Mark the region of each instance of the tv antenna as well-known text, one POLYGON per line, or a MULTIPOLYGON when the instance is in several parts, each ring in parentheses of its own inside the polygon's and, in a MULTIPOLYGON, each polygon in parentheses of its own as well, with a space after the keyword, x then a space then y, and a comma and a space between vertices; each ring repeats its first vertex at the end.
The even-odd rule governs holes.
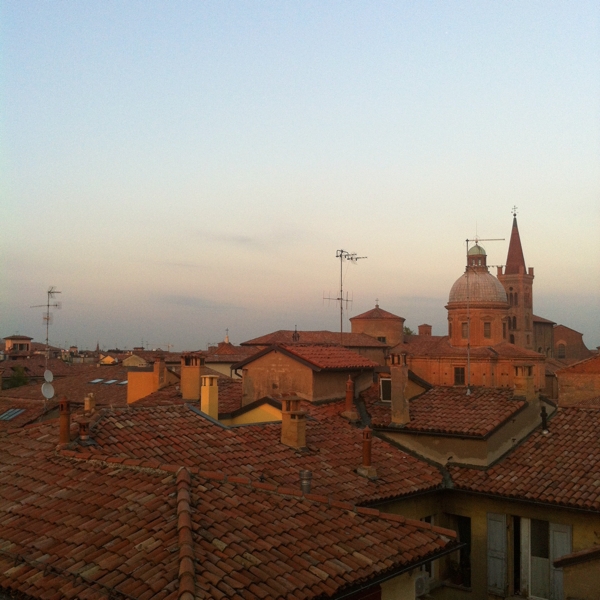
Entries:
POLYGON ((47 366, 49 355, 49 326, 52 321, 52 314, 49 309, 52 308, 61 309, 61 302, 51 302, 56 294, 60 294, 61 292, 56 290, 55 286, 51 286, 47 291, 47 303, 44 305, 38 305, 30 306, 30 308, 37 308, 41 307, 46 309, 45 313, 43 313, 43 320, 46 324, 46 347, 45 366, 47 366))
POLYGON ((465 239, 466 247, 466 271, 467 293, 467 370, 466 395, 471 395, 471 381, 470 358, 470 325, 471 321, 470 316, 470 298, 469 273, 471 270, 475 270, 474 266, 469 265, 469 244, 473 242, 476 246, 482 241, 504 241, 506 238, 480 238, 476 235, 474 239, 465 239))
POLYGON ((349 262, 356 265, 359 260, 368 258, 366 256, 360 257, 353 253, 341 249, 336 251, 336 258, 339 258, 340 262, 340 290, 338 298, 325 297, 323 299, 339 301, 340 303, 340 343, 343 343, 343 323, 344 303, 348 309, 348 303, 351 302, 348 298, 348 293, 346 293, 346 298, 344 298, 343 287, 343 267, 344 261, 349 262))

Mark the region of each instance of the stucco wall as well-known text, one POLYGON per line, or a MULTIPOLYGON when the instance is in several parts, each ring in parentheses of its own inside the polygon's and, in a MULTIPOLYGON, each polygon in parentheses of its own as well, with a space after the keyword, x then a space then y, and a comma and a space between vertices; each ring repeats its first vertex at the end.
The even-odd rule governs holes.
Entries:
POLYGON ((574 406, 586 400, 600 396, 600 373, 571 373, 567 370, 562 372, 557 372, 558 386, 558 401, 560 406, 574 406))
POLYGON ((277 351, 273 351, 254 360, 243 369, 243 397, 242 404, 245 405, 264 397, 289 393, 295 393, 306 399, 313 399, 313 370, 277 351))
POLYGON ((580 564, 567 566, 563 567, 564 589, 566 599, 589 600, 597 600, 600 595, 600 560, 596 560, 580 564))

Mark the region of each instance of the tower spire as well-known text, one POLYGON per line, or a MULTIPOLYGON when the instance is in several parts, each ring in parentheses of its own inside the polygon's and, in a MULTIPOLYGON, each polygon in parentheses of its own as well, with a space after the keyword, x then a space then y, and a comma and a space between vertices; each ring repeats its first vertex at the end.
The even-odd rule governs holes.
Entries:
POLYGON ((518 228, 516 214, 517 216, 517 208, 515 205, 512 210, 513 218, 513 222, 507 258, 505 272, 507 275, 519 273, 521 266, 524 272, 526 272, 526 267, 518 228))

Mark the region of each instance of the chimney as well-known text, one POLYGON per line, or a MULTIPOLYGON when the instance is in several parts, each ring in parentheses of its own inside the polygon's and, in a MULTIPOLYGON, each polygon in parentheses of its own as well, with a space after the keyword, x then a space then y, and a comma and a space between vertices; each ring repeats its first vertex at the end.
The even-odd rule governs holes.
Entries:
POLYGON ((541 410, 541 412, 540 417, 541 415, 542 433, 543 435, 547 435, 549 433, 547 417, 548 417, 547 413, 546 408, 543 404, 541 410))
POLYGON ((95 399, 95 395, 92 391, 85 396, 84 401, 84 412, 86 413, 90 413, 94 412, 95 408, 96 401, 95 399))
POLYGON ((71 420, 70 403, 64 396, 60 401, 59 406, 59 444, 66 444, 70 443, 70 430, 71 420))
POLYGON ((346 385, 345 409, 342 413, 342 416, 350 421, 359 421, 359 416, 354 405, 354 394, 355 386, 353 381, 350 375, 349 376, 346 385))
POLYGON ((407 392, 408 376, 408 367, 406 361, 406 353, 399 354, 394 354, 390 355, 391 362, 390 366, 391 378, 391 419, 393 424, 404 425, 410 421, 409 400, 407 392))
POLYGON ((79 440, 85 442, 89 440, 89 432, 90 420, 83 418, 78 422, 79 426, 79 440))
POLYGON ((421 336, 431 336, 432 334, 432 326, 427 324, 422 324, 418 326, 418 334, 421 336))
POLYGON ((154 366, 153 370, 154 376, 154 390, 156 391, 165 387, 166 383, 166 369, 164 359, 164 357, 159 357, 154 360, 154 366))
POLYGON ((204 365, 204 357, 196 353, 188 353, 181 356, 180 385, 183 400, 187 400, 196 401, 200 400, 200 393, 201 369, 204 365))
POLYGON ((300 409, 300 400, 296 398, 291 399, 282 399, 282 418, 281 443, 291 447, 299 449, 306 447, 306 413, 300 409))
POLYGON ((219 412, 218 395, 218 376, 212 375, 203 375, 201 378, 201 384, 200 397, 201 405, 200 407, 203 412, 218 421, 219 412))
POLYGON ((303 494, 308 494, 311 492, 312 472, 309 470, 300 470, 300 481, 301 489, 303 494))
POLYGON ((515 396, 524 397, 527 402, 532 401, 536 399, 533 372, 533 366, 527 365, 525 366, 515 366, 514 387, 514 392, 515 396))
POLYGON ((362 465, 357 468, 357 473, 362 476, 372 479, 377 479, 377 474, 376 469, 372 465, 372 430, 367 426, 363 431, 363 458, 362 465))

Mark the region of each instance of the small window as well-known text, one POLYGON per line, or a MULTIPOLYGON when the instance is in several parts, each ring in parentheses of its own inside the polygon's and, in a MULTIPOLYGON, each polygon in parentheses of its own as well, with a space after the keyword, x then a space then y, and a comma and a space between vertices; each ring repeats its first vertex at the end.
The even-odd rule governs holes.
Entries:
POLYGON ((97 384, 103 381, 103 378, 98 378, 88 382, 91 384, 97 384))
POLYGON ((514 294, 514 305, 517 306, 518 306, 518 294, 516 291, 514 294))
POLYGON ((114 379, 110 380, 104 381, 104 385, 110 385, 115 383, 119 380, 114 379))
POLYGON ((386 337, 384 336, 378 336, 377 339, 379 342, 386 343, 386 337))
POLYGON ((484 322, 484 337, 487 338, 491 338, 491 322, 484 322))
POLYGON ((6 411, 1 415, 0 416, 0 420, 5 421, 9 421, 13 419, 24 412, 26 410, 24 409, 13 408, 6 411))
POLYGON ((515 342, 515 338, 513 334, 510 335, 510 340, 509 340, 511 344, 514 344, 515 342))
POLYGON ((120 382, 116 385, 127 385, 128 381, 126 380, 120 382))
POLYGON ((562 343, 558 345, 558 349, 557 356, 559 358, 565 358, 566 356, 566 345, 563 343, 562 343))
POLYGON ((502 323, 503 334, 503 338, 506 339, 507 335, 507 323, 505 322, 502 323))
POLYGON ((448 333, 449 337, 452 337, 452 324, 453 323, 449 322, 448 327, 448 333))
POLYGON ((463 339, 467 339, 468 337, 468 323, 464 322, 461 325, 462 337, 463 339))
POLYGON ((380 395, 381 401, 387 402, 391 402, 391 379, 387 378, 383 379, 383 377, 380 381, 380 395))
POLYGON ((454 385, 465 385, 465 368, 463 367, 455 367, 454 370, 454 385))
POLYGON ((516 316, 513 316, 512 319, 512 329, 515 330, 517 329, 517 320, 516 316))

